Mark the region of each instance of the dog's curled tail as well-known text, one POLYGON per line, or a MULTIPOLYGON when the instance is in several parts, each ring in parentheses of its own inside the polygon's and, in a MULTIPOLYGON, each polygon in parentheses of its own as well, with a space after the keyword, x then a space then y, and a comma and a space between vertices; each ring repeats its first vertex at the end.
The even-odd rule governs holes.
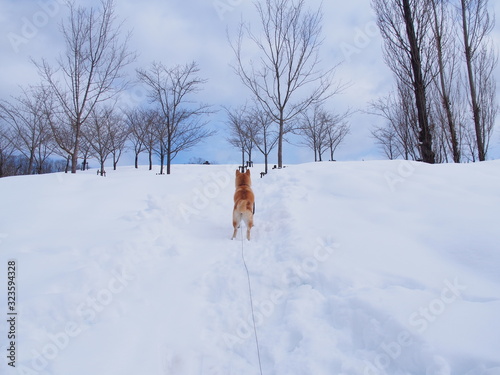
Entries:
POLYGON ((235 208, 237 211, 243 214, 245 212, 251 212, 253 215, 254 210, 254 206, 252 202, 248 200, 243 199, 238 202, 235 208))

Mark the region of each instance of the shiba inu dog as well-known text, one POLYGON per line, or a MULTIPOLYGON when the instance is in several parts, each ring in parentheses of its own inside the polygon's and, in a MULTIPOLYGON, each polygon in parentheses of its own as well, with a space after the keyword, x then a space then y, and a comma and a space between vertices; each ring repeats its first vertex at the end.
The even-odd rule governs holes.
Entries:
POLYGON ((240 226, 240 222, 244 220, 247 230, 247 240, 250 240, 250 232, 253 225, 254 201, 254 195, 251 186, 251 181, 250 170, 248 170, 244 173, 242 173, 238 170, 236 170, 236 175, 235 184, 236 190, 234 196, 233 224, 234 230, 232 239, 236 238, 237 231, 240 226))

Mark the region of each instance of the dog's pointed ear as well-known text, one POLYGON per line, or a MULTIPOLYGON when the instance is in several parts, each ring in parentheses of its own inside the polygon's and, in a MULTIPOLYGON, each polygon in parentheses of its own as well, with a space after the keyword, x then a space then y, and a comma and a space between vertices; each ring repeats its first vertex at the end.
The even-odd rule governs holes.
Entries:
POLYGON ((247 169, 246 174, 250 176, 250 169, 247 169))
POLYGON ((236 176, 237 176, 241 173, 238 168, 236 171, 236 176))

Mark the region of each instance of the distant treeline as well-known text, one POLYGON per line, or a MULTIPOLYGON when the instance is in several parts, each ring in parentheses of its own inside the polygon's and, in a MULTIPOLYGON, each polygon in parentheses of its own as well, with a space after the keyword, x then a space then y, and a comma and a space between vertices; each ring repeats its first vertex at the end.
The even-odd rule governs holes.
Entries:
POLYGON ((30 167, 28 158, 22 155, 10 155, 0 161, 0 177, 16 176, 20 175, 41 174, 60 172, 62 172, 66 170, 68 166, 68 162, 61 159, 50 159, 46 160, 41 164, 35 163, 30 167))

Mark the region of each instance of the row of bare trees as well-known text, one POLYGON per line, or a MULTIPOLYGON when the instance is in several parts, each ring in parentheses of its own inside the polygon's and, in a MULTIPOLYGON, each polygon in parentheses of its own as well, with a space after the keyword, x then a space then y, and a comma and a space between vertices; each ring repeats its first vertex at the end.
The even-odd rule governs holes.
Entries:
POLYGON ((348 111, 342 114, 335 113, 327 111, 321 106, 317 105, 302 114, 298 120, 297 128, 292 130, 293 133, 302 136, 302 144, 314 151, 314 161, 322 161, 322 155, 328 150, 330 158, 329 160, 333 161, 335 152, 338 147, 343 141, 350 131, 350 127, 347 121, 352 112, 348 111))
POLYGON ((245 165, 245 156, 250 161, 254 160, 252 154, 255 147, 264 155, 265 168, 265 173, 268 173, 268 159, 271 152, 278 143, 279 134, 274 125, 272 118, 265 112, 256 106, 249 108, 243 107, 233 110, 226 108, 227 118, 227 124, 229 131, 227 141, 232 145, 241 151, 242 165, 245 165))
POLYGON ((456 162, 485 160, 498 109, 496 98, 496 84, 493 73, 497 63, 497 53, 489 36, 495 22, 488 12, 488 0, 372 0, 373 7, 376 12, 379 26, 384 42, 384 54, 386 62, 395 75, 397 89, 389 95, 371 104, 371 111, 386 119, 386 125, 376 129, 372 134, 390 159, 400 157, 424 161, 430 163, 451 161, 456 162))
MULTIPOLYGON (((128 50, 129 35, 115 16, 113 0, 102 0, 99 8, 86 8, 69 3, 69 16, 60 29, 66 45, 63 53, 53 62, 44 59, 34 62, 42 81, 40 85, 27 88, 19 97, 0 102, 0 176, 6 173, 42 173, 52 154, 63 156, 74 174, 82 158, 84 167, 89 157, 98 158, 103 173, 105 160, 112 155, 115 167, 126 145, 134 149, 137 165, 140 152, 148 152, 151 165, 155 153, 169 174, 172 159, 180 152, 190 148, 214 133, 207 128, 207 115, 213 112, 211 106, 192 100, 207 81, 198 75, 199 69, 196 63, 167 67, 158 61, 146 69, 137 69, 137 81, 146 88, 149 101, 138 108, 123 110, 116 105, 121 94, 132 82, 124 72, 137 56, 128 50)), ((493 71, 497 64, 497 57, 489 35, 493 26, 493 18, 488 14, 488 0, 372 0, 385 46, 385 60, 396 76, 396 92, 371 104, 371 111, 385 118, 386 124, 372 132, 388 157, 421 160, 429 163, 451 161, 485 160, 498 108, 493 71)), ((346 121, 350 113, 338 114, 325 109, 327 100, 344 90, 345 85, 334 79, 336 68, 322 66, 320 55, 322 40, 322 11, 306 9, 305 0, 261 0, 255 2, 260 23, 257 27, 242 23, 235 38, 229 41, 235 56, 234 71, 247 88, 254 107, 227 111, 231 132, 230 141, 242 150, 242 158, 256 147, 264 156, 266 162, 271 151, 277 147, 278 168, 283 166, 283 143, 287 134, 298 134, 314 152, 315 160, 321 160, 327 149, 331 157, 350 129, 346 121)))
MULTIPOLYGON (((294 121, 288 121, 283 130, 284 140, 289 133, 300 136, 302 140, 300 144, 311 149, 314 154, 314 161, 322 161, 323 155, 328 149, 330 160, 334 160, 334 153, 338 147, 349 133, 349 127, 347 120, 351 113, 350 111, 342 114, 335 114, 325 110, 323 106, 316 105, 302 112, 294 121)), ((244 106, 233 110, 226 108, 229 135, 226 140, 241 151, 242 165, 245 165, 245 157, 249 161, 253 160, 252 153, 255 148, 264 156, 265 168, 265 173, 268 173, 268 159, 271 152, 279 142, 279 131, 271 116, 257 105, 250 108, 244 106)))
POLYGON ((157 154, 161 162, 160 174, 163 174, 164 161, 169 174, 171 161, 180 151, 188 149, 214 133, 206 129, 204 116, 212 112, 208 105, 195 103, 193 97, 206 81, 198 76, 199 68, 195 62, 169 68, 160 63, 154 63, 147 69, 137 69, 137 81, 147 89, 149 100, 142 108, 120 108, 117 104, 121 93, 130 86, 131 81, 125 74, 125 68, 135 61, 135 53, 128 51, 129 34, 123 31, 123 24, 117 21, 113 0, 102 0, 99 8, 77 6, 69 1, 69 16, 61 28, 66 50, 52 63, 47 60, 33 61, 41 76, 41 85, 26 88, 20 97, 0 101, 0 177, 7 175, 41 173, 54 170, 50 157, 56 155, 67 160, 65 168, 75 174, 81 158, 84 168, 91 156, 100 162, 100 172, 104 175, 104 163, 112 155, 114 169, 126 147, 131 145, 136 155, 136 168, 140 152, 148 152, 151 167, 153 154, 157 154))
POLYGON ((129 34, 125 34, 122 28, 122 24, 117 21, 113 0, 102 0, 100 9, 81 7, 69 1, 69 19, 63 23, 61 29, 65 44, 65 51, 52 63, 45 59, 34 62, 39 71, 43 84, 54 98, 53 125, 55 137, 58 145, 71 159, 71 172, 76 173, 83 135, 83 128, 95 113, 100 110, 99 106, 115 99, 128 86, 129 82, 124 74, 125 67, 132 63, 135 59, 135 53, 128 51, 128 42, 129 34))
MULTIPOLYGON (((213 133, 204 128, 205 123, 199 120, 200 115, 209 112, 209 107, 204 105, 194 107, 185 105, 185 98, 176 96, 179 90, 185 90, 181 95, 186 95, 191 91, 197 89, 196 85, 189 86, 187 82, 194 83, 197 79, 189 78, 198 71, 195 63, 168 69, 159 64, 154 64, 150 70, 140 71, 140 76, 149 75, 161 67, 160 76, 170 77, 168 81, 159 84, 158 90, 162 92, 162 98, 160 103, 151 95, 151 105, 123 110, 111 102, 107 106, 103 104, 94 107, 79 128, 81 136, 79 140, 78 155, 84 168, 89 158, 94 158, 99 162, 101 176, 105 173, 105 163, 111 157, 114 170, 124 151, 134 151, 136 169, 140 153, 148 152, 149 157, 149 168, 152 169, 153 156, 158 156, 161 162, 160 171, 162 175, 165 158, 167 162, 167 173, 170 173, 170 163, 180 151, 185 150, 213 133)), ((57 101, 48 87, 37 86, 25 90, 22 95, 10 101, 0 101, 0 177, 11 175, 28 174, 38 174, 63 170, 68 171, 71 166, 73 151, 69 146, 74 144, 75 139, 74 128, 65 126, 60 121, 60 116, 57 112, 57 101), (63 158, 65 162, 54 163, 53 157, 63 158)))
POLYGON ((3 121, 0 127, 0 177, 7 175, 33 173, 42 173, 47 169, 46 165, 49 158, 54 152, 55 144, 51 135, 50 122, 46 114, 46 97, 43 91, 24 90, 22 95, 10 102, 4 101, 0 103, 0 115, 3 121))

